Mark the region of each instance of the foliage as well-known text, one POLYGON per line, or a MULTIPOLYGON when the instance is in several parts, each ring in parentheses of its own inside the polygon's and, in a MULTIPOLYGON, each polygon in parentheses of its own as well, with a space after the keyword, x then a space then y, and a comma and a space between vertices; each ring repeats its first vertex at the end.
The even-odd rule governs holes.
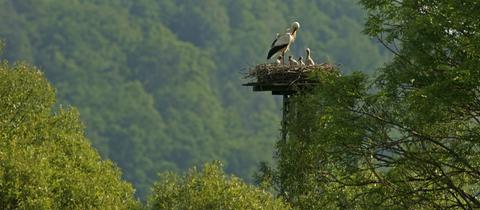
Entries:
POLYGON ((480 207, 479 191, 480 160, 479 87, 480 19, 478 11, 480 4, 476 1, 428 1, 362 0, 362 4, 368 9, 369 15, 365 32, 375 37, 395 54, 394 60, 381 70, 372 84, 365 75, 355 74, 338 78, 320 74, 322 84, 312 93, 299 96, 292 100, 291 105, 293 110, 288 117, 289 141, 277 143, 279 165, 276 169, 265 168, 263 175, 294 206, 304 209, 330 208, 335 209, 441 209, 455 208, 471 209, 480 207))
POLYGON ((118 168, 109 161, 103 161, 84 136, 84 127, 80 122, 78 112, 73 108, 60 108, 52 113, 55 97, 54 91, 39 70, 24 64, 16 64, 12 66, 3 61, 0 65, 0 136, 0 206, 4 209, 136 209, 138 204, 133 195, 134 191, 131 185, 122 180, 118 168))
POLYGON ((149 209, 272 209, 291 209, 282 200, 274 198, 270 193, 258 188, 244 183, 238 178, 233 176, 227 177, 224 173, 221 165, 217 162, 204 165, 203 169, 199 170, 195 168, 189 170, 185 175, 181 176, 171 173, 165 173, 160 176, 160 180, 155 184, 153 193, 149 200, 149 209))
POLYGON ((361 23, 364 13, 354 0, 331 1, 327 0, 284 0, 246 1, 228 0, 224 1, 214 0, 199 1, 185 0, 104 0, 59 1, 43 0, 0 0, 0 39, 5 39, 6 47, 3 57, 10 61, 23 60, 41 67, 56 89, 59 104, 70 104, 78 108, 81 113, 81 120, 85 122, 87 135, 102 156, 115 162, 124 171, 124 178, 133 183, 137 189, 137 196, 145 198, 149 187, 155 179, 158 172, 169 170, 182 171, 199 164, 216 159, 222 160, 226 165, 226 171, 249 181, 259 161, 272 161, 273 146, 280 126, 279 101, 267 94, 252 94, 248 88, 241 87, 241 71, 254 64, 267 62, 265 56, 274 35, 285 30, 293 20, 301 22, 301 29, 291 52, 297 56, 303 55, 305 47, 310 47, 317 63, 327 60, 341 64, 343 70, 371 69, 384 61, 385 53, 367 37, 359 35, 362 29, 361 23))
POLYGON ((306 93, 291 98, 289 105, 291 109, 288 115, 288 138, 286 142, 281 141, 277 142, 277 157, 278 163, 276 169, 264 168, 259 176, 262 181, 273 183, 275 189, 294 206, 303 209, 319 209, 323 208, 330 209, 340 208, 353 209, 356 202, 351 202, 352 196, 357 189, 353 190, 348 186, 341 185, 345 180, 352 181, 363 181, 369 176, 358 168, 362 163, 363 153, 363 139, 367 132, 363 129, 369 126, 370 122, 354 112, 363 97, 367 96, 366 87, 366 75, 358 73, 347 76, 339 76, 332 72, 321 72, 315 76, 322 82, 315 89, 314 94, 306 93), (340 183, 336 183, 338 175, 342 178, 340 183))

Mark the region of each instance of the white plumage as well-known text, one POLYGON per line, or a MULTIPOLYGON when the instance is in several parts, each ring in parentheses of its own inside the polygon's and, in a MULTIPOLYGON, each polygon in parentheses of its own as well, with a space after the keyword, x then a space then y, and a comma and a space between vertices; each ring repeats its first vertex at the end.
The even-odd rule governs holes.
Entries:
POLYGON ((299 64, 299 65, 304 66, 305 64, 303 60, 303 57, 300 56, 298 60, 299 64))
POLYGON ((291 28, 287 32, 287 33, 280 35, 277 34, 277 38, 272 42, 271 47, 266 58, 269 59, 274 55, 278 53, 282 53, 282 63, 284 63, 284 55, 289 49, 289 48, 294 41, 296 37, 296 33, 300 27, 300 24, 297 22, 293 22, 291 28))
POLYGON ((277 64, 281 64, 282 60, 282 56, 278 56, 275 63, 277 64))
POLYGON ((289 59, 289 65, 292 66, 298 65, 298 62, 291 56, 290 55, 288 61, 289 59))
POLYGON ((315 65, 315 63, 311 57, 311 53, 309 48, 307 48, 306 51, 306 65, 309 66, 315 65))

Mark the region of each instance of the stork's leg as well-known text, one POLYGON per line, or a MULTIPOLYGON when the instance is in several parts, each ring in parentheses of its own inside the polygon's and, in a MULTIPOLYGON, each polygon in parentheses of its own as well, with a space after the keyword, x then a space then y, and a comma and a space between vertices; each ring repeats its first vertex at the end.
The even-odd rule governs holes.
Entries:
POLYGON ((282 51, 282 65, 285 65, 285 57, 284 54, 285 56, 285 51, 282 51))

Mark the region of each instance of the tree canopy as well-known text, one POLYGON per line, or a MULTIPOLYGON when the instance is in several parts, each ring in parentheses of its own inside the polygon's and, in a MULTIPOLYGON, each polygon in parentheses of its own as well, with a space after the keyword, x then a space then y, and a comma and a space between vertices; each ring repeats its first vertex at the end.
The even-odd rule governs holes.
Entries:
POLYGON ((231 210, 242 209, 286 210, 291 208, 280 199, 261 189, 244 183, 238 178, 234 176, 228 176, 224 174, 220 163, 214 162, 215 163, 205 164, 201 170, 194 168, 189 170, 183 177, 173 173, 165 173, 161 175, 159 181, 155 183, 153 193, 150 198, 148 208, 153 209, 227 209, 231 210))
POLYGON ((316 75, 322 82, 314 92, 296 96, 292 101, 293 110, 289 117, 289 141, 277 143, 279 167, 264 169, 260 177, 270 182, 294 206, 305 209, 331 208, 346 209, 446 209, 454 208, 471 209, 480 207, 479 188, 480 173, 479 92, 480 19, 478 11, 480 4, 476 1, 429 1, 361 0, 369 14, 365 32, 376 38, 395 54, 393 61, 381 69, 373 81, 363 74, 359 73, 338 77, 327 74, 316 75))
POLYGON ((280 106, 277 99, 267 95, 251 94, 249 89, 241 87, 243 70, 257 63, 264 63, 268 47, 277 32, 283 32, 293 20, 301 23, 300 33, 291 51, 297 56, 303 55, 305 47, 311 47, 314 59, 318 62, 329 60, 340 64, 345 71, 373 69, 384 61, 386 56, 377 43, 360 34, 365 14, 354 0, 331 1, 327 0, 238 1, 147 0, 130 1, 124 0, 87 0, 65 1, 35 0, 0 0, 0 38, 5 40, 6 47, 2 57, 10 61, 23 60, 41 68, 57 90, 58 104, 69 104, 77 107, 86 126, 86 133, 93 145, 103 157, 114 161, 124 172, 124 177, 136 186, 138 196, 145 198, 149 187, 156 178, 156 173, 169 170, 182 171, 199 164, 217 159, 225 161, 225 170, 250 181, 259 161, 272 161, 273 147, 280 125, 280 106))
POLYGON ((73 108, 54 108, 55 98, 54 90, 39 70, 25 64, 17 64, 11 65, 4 61, 0 65, 0 132, 0 206, 5 209, 138 209, 138 203, 134 196, 133 186, 122 180, 119 170, 112 162, 103 160, 85 137, 83 125, 80 123, 78 111, 73 108))
POLYGON ((124 178, 132 182, 139 190, 138 196, 144 198, 159 171, 173 170, 160 176, 148 201, 148 208, 207 209, 419 209, 480 208, 480 117, 479 83, 480 79, 480 2, 472 0, 361 0, 366 14, 351 0, 245 1, 141 0, 137 1, 117 0, 98 1, 0 0, 0 37, 7 39, 3 56, 6 60, 24 60, 45 69, 45 76, 32 66, 4 61, 0 65, 0 205, 6 209, 134 209, 139 207, 132 186, 121 179, 119 169, 111 162, 102 159, 89 143, 87 135, 103 157, 112 160, 125 171, 124 178), (289 105, 287 141, 278 141, 275 150, 276 166, 263 165, 258 176, 262 189, 244 183, 234 176, 227 176, 218 163, 204 165, 203 169, 191 169, 181 176, 174 173, 213 159, 225 160, 225 170, 248 179, 260 160, 269 160, 279 123, 277 100, 270 97, 248 94, 246 89, 240 89, 239 68, 262 62, 271 38, 294 20, 303 24, 291 53, 300 55, 306 46, 312 49, 317 62, 328 61, 342 64, 343 74, 321 71, 311 76, 320 82, 315 89, 292 96, 289 105), (393 59, 373 75, 353 70, 373 69, 389 57, 378 44, 393 54, 393 59), (58 104, 72 104, 78 107, 87 126, 82 127, 78 110, 58 104), (364 32, 375 40, 360 36, 362 18, 366 18, 364 32), (277 195, 278 199, 266 191, 268 187, 277 195), (56 93, 45 77, 56 87, 56 93))

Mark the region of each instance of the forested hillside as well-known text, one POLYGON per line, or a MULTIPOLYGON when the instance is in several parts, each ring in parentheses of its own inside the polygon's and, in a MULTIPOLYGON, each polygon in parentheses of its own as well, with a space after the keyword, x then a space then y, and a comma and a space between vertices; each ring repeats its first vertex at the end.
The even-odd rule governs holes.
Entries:
POLYGON ((379 46, 361 33, 363 27, 364 13, 354 0, 294 0, 273 1, 235 0, 136 0, 76 0, 62 1, 40 0, 0 0, 0 39, 5 40, 6 45, 1 58, 11 61, 26 61, 40 68, 55 88, 59 104, 73 105, 79 108, 80 117, 87 127, 87 135, 103 157, 110 159, 122 169, 125 178, 134 184, 140 197, 144 197, 159 173, 167 170, 180 171, 217 158, 225 163, 227 172, 249 180, 256 169, 258 162, 271 160, 280 125, 280 107, 275 98, 267 94, 252 94, 248 88, 241 87, 243 71, 254 64, 264 62, 269 45, 277 32, 282 32, 293 21, 300 21, 301 27, 292 52, 297 56, 302 55, 305 48, 310 47, 317 62, 327 61, 338 63, 345 72, 353 70, 373 70, 387 59, 379 46))

